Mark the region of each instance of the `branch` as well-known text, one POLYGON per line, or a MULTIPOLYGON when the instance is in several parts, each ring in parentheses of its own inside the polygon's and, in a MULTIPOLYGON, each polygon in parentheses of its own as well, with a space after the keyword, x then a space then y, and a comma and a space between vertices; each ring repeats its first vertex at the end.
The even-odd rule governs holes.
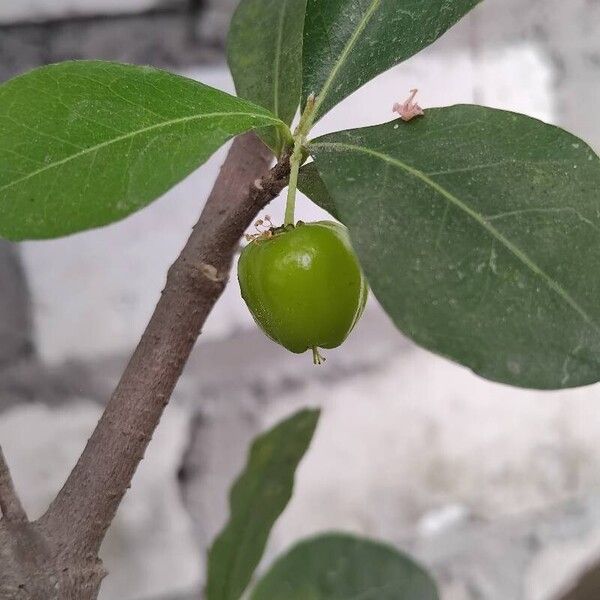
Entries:
POLYGON ((576 580, 571 582, 567 588, 554 596, 555 600, 590 600, 598 597, 598 591, 600 588, 600 561, 587 565, 583 572, 579 573, 576 580))
POLYGON ((146 330, 83 453, 62 489, 40 522, 45 531, 71 555, 96 553, 139 464, 207 317, 226 286, 233 258, 240 239, 259 211, 285 187, 289 174, 289 159, 284 159, 270 171, 271 154, 254 134, 246 134, 234 142, 205 207, 184 249, 169 271, 166 286, 146 330))
POLYGON ((0 448, 0 509, 5 520, 11 522, 27 522, 28 518, 15 489, 8 465, 1 447, 0 448))

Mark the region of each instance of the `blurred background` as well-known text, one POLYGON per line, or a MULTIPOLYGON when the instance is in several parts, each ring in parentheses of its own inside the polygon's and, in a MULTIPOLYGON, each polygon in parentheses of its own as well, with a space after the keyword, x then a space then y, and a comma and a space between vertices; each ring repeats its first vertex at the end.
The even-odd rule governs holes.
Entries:
MULTIPOLYGON (((600 387, 553 393, 523 391, 483 381, 466 370, 415 347, 396 331, 374 301, 347 345, 328 353, 326 366, 315 368, 308 357, 291 355, 264 338, 250 320, 234 279, 212 315, 102 550, 102 556, 111 574, 102 589, 101 600, 186 600, 199 597, 206 548, 227 517, 226 490, 245 461, 247 445, 255 435, 300 406, 319 405, 325 409, 314 444, 298 475, 295 497, 272 535, 265 564, 299 538, 325 530, 340 529, 383 539, 413 553, 435 572, 445 600, 599 600, 600 592, 600 474, 600 387)), ((12 244, 0 241, 0 440, 30 516, 38 516, 59 489, 85 443, 158 298, 168 265, 175 259, 199 213, 225 154, 223 149, 200 170, 146 210, 114 226, 51 242, 12 244)), ((470 101, 519 111, 568 128, 600 150, 600 0, 487 0, 434 46, 360 90, 325 118, 319 132, 390 120, 392 105, 416 86, 424 108, 470 101)), ((0 0, 0 82, 36 66, 67 59, 100 58, 170 68, 231 92, 224 50, 229 20, 238 0, 0 0)), ((299 212, 305 221, 322 215, 306 201, 299 212)), ((282 221, 283 205, 277 200, 267 211, 276 223, 282 221)))

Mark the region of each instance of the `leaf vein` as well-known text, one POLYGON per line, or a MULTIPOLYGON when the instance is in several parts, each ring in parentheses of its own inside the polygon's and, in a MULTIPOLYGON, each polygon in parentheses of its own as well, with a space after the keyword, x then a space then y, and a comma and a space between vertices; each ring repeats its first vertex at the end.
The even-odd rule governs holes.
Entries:
MULTIPOLYGON (((318 113, 319 109, 327 95, 341 68, 348 58, 354 47, 373 16, 380 5, 382 0, 372 0, 371 4, 344 48, 341 55, 336 62, 331 72, 320 91, 318 95, 314 110, 315 114, 318 113)), ((311 91, 317 93, 315 89, 311 91)))
MULTIPOLYGON (((87 148, 83 148, 80 152, 70 155, 58 161, 49 164, 5 185, 0 188, 1 193, 40 174, 47 171, 61 166, 88 154, 128 139, 153 131, 172 126, 208 118, 238 116, 244 116, 269 119, 275 123, 280 123, 279 119, 273 118, 268 115, 243 112, 229 112, 225 113, 208 113, 183 117, 155 124, 105 141, 101 143, 87 148)), ((58 140, 66 144, 73 145, 64 140, 58 140)))
POLYGON ((559 282, 555 280, 540 267, 522 250, 499 231, 483 216, 478 213, 452 193, 430 178, 422 171, 399 160, 375 150, 351 144, 339 142, 317 142, 312 144, 313 147, 325 147, 342 149, 367 154, 401 169, 410 175, 419 179, 470 217, 480 225, 494 238, 498 241, 530 270, 544 281, 548 286, 555 293, 574 310, 578 313, 581 318, 598 332, 600 332, 600 327, 559 282))

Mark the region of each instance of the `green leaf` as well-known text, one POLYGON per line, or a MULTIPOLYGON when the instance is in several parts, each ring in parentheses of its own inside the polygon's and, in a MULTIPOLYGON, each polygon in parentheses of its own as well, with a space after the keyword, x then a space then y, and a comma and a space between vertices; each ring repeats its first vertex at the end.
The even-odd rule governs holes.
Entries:
POLYGON ((303 410, 280 424, 257 439, 252 447, 246 468, 232 489, 230 500, 231 515, 228 523, 215 542, 209 553, 208 578, 206 593, 207 600, 236 600, 241 597, 261 559, 271 529, 291 498, 295 472, 300 461, 309 447, 319 418, 319 410, 303 410))
POLYGON ((302 542, 277 561, 268 573, 258 584, 251 596, 252 600, 438 600, 436 585, 427 573, 411 559, 389 546, 343 534, 330 534, 302 542))
POLYGON ((51 238, 107 224, 123 218, 154 200, 202 164, 228 139, 247 130, 285 125, 266 110, 189 79, 151 68, 96 61, 65 62, 38 69, 9 81, 0 87, 0 235, 13 240, 51 238))
POLYGON ((340 218, 347 226, 374 293, 399 328, 423 346, 467 366, 486 378, 518 386, 545 389, 580 386, 600 380, 600 160, 586 144, 567 132, 522 115, 475 106, 459 106, 426 111, 426 116, 408 123, 397 122, 325 136, 310 145, 317 167, 334 199, 340 218))
MULTIPOLYGON (((306 0, 242 0, 232 20, 228 42, 228 59, 238 95, 270 110, 286 124, 290 125, 298 109, 301 93, 302 42, 306 0)), ((291 138, 282 136, 281 130, 271 129, 262 136, 278 156, 287 144, 291 145, 291 138)))
POLYGON ((339 220, 334 202, 317 170, 315 163, 312 162, 305 165, 300 169, 298 181, 298 189, 316 204, 335 218, 339 220))
POLYGON ((412 56, 435 41, 462 17, 482 0, 308 0, 304 34, 303 107, 310 93, 317 95, 316 118, 320 117, 353 92, 379 74, 412 56))

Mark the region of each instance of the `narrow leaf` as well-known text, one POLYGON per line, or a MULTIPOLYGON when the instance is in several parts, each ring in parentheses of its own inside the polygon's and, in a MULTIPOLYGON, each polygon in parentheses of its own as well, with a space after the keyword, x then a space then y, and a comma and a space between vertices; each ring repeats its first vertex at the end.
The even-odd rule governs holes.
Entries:
MULTIPOLYGON (((242 0, 232 20, 228 42, 228 58, 238 95, 268 109, 289 126, 298 110, 301 92, 302 39, 306 4, 306 0, 242 0)), ((263 137, 279 156, 287 141, 280 130, 274 128, 264 133, 263 137)))
POLYGON ((316 204, 335 218, 339 220, 337 214, 334 202, 317 170, 315 163, 312 162, 305 165, 300 169, 298 181, 298 189, 316 204))
POLYGON ((352 536, 339 534, 329 534, 302 542, 277 561, 264 578, 259 582, 251 596, 252 600, 439 600, 436 585, 427 573, 411 559, 389 546, 352 536))
POLYGON ((209 553, 208 578, 206 593, 207 600, 236 600, 241 597, 262 557, 271 529, 291 498, 295 472, 311 441, 319 418, 319 411, 304 409, 257 439, 253 444, 246 468, 232 489, 230 500, 231 515, 228 523, 215 542, 209 553))
POLYGON ((522 387, 550 389, 580 386, 600 380, 600 160, 586 144, 567 132, 522 115, 475 106, 459 106, 426 111, 425 117, 407 124, 398 122, 325 136, 311 145, 318 169, 334 199, 341 219, 347 226, 374 293, 399 328, 418 343, 467 366, 486 378, 522 387))
POLYGON ((56 237, 118 221, 157 198, 199 166, 228 139, 248 130, 284 124, 266 110, 194 81, 152 68, 95 61, 65 62, 38 69, 9 81, 0 87, 0 235, 14 240, 56 237))
POLYGON ((303 104, 312 92, 317 96, 316 115, 318 119, 346 97, 379 74, 414 55, 437 39, 482 0, 308 0, 304 35, 303 104))

